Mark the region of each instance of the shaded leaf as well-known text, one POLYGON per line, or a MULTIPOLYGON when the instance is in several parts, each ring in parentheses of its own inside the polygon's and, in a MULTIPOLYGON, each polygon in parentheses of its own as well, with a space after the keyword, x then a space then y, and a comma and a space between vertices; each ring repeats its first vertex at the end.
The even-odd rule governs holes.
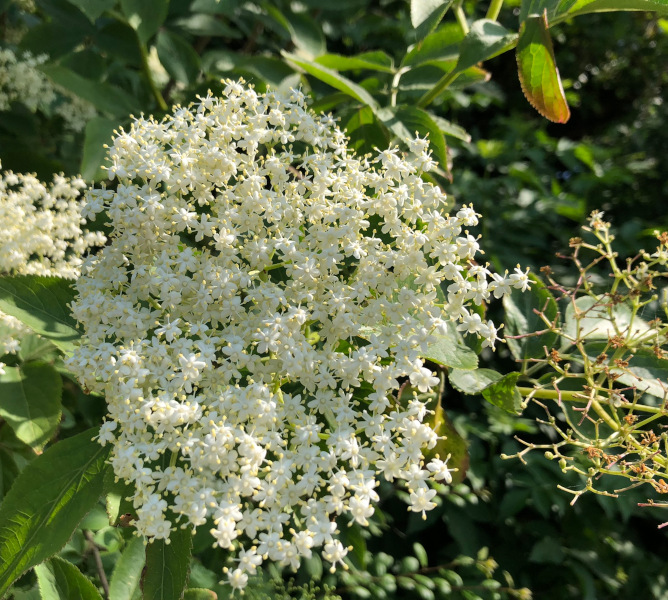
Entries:
POLYGON ((379 107, 374 99, 365 89, 331 69, 322 66, 316 63, 301 59, 294 55, 283 51, 282 54, 288 62, 301 69, 312 76, 342 92, 375 110, 379 107))
POLYGON ((109 582, 109 600, 132 600, 133 597, 139 585, 143 568, 145 564, 145 556, 146 552, 145 543, 142 538, 134 537, 127 543, 117 562, 109 582))
POLYGON ((78 7, 88 18, 92 23, 107 10, 113 8, 116 3, 116 0, 69 0, 70 3, 78 7))
POLYGON ((617 335, 626 336, 630 334, 635 335, 647 333, 651 329, 648 323, 639 317, 633 315, 631 307, 624 303, 612 305, 610 300, 603 296, 595 298, 590 296, 582 296, 567 305, 564 321, 564 332, 572 338, 593 340, 597 339, 606 340, 617 335), (629 327, 632 327, 632 332, 629 332, 629 327))
POLYGON ((216 593, 211 590, 200 588, 192 588, 187 590, 186 590, 184 595, 183 600, 217 600, 218 597, 216 593))
POLYGON ((146 43, 159 29, 163 23, 168 13, 169 5, 169 0, 121 0, 121 7, 123 12, 132 28, 136 31, 138 36, 142 43, 146 43))
POLYGON ((193 35, 200 36, 223 37, 234 39, 242 38, 242 33, 218 19, 210 15, 204 14, 193 14, 179 19, 173 22, 174 25, 193 35))
POLYGON ((349 147, 359 154, 365 154, 371 152, 376 148, 385 148, 389 143, 389 137, 386 130, 371 109, 365 106, 355 111, 345 126, 346 133, 349 137, 349 147))
POLYGON ((512 414, 519 415, 522 411, 522 397, 518 389, 516 383, 521 373, 514 372, 506 375, 482 390, 482 394, 485 399, 492 404, 512 414))
POLYGON ((76 322, 70 313, 68 306, 75 296, 72 281, 53 277, 28 276, 0 277, 0 310, 18 319, 35 332, 52 341, 55 345, 66 353, 70 353, 75 348, 75 343, 80 337, 76 322))
POLYGON ((478 394, 490 385, 501 379, 502 375, 496 371, 484 368, 471 370, 455 369, 449 371, 448 378, 452 386, 460 392, 471 395, 478 394))
POLYGON ((76 566, 61 558, 55 557, 35 567, 40 593, 42 600, 101 600, 101 596, 89 578, 83 575, 76 566))
POLYGON ((60 422, 61 410, 62 381, 59 373, 50 364, 31 362, 17 367, 5 367, 5 374, 0 376, 0 393, 2 397, 0 404, 0 415, 14 431, 18 439, 37 450, 41 449, 54 435, 60 422))
POLYGON ((41 65, 40 70, 55 83, 94 105, 98 110, 113 116, 127 116, 138 108, 137 100, 129 94, 119 88, 106 83, 87 79, 62 66, 56 65, 41 65))
POLYGON ((105 475, 104 490, 106 510, 110 524, 114 526, 118 525, 123 515, 129 514, 134 515, 135 510, 133 506, 132 501, 127 499, 134 495, 135 490, 133 486, 120 479, 116 482, 115 477, 112 469, 109 469, 105 475))
POLYGON ((11 487, 19 472, 19 470, 15 460, 14 461, 13 453, 1 447, 0 448, 0 500, 2 499, 11 487))
POLYGON ((108 119, 101 117, 95 117, 89 121, 86 125, 82 159, 80 169, 82 178, 91 181, 101 181, 107 178, 106 172, 100 167, 105 164, 107 154, 107 150, 103 145, 110 144, 114 130, 118 125, 118 121, 108 119))
POLYGON ((516 54, 519 78, 523 92, 529 102, 541 115, 554 122, 565 123, 570 117, 570 112, 556 64, 546 13, 541 17, 530 17, 521 24, 516 54))
POLYGON ((325 53, 326 49, 326 44, 324 36, 318 23, 312 19, 305 13, 300 13, 282 12, 270 3, 265 2, 263 6, 267 12, 281 27, 287 31, 295 47, 303 58, 311 60, 325 53))
POLYGON ((91 439, 98 431, 91 429, 54 445, 26 466, 17 478, 0 506, 0 597, 2 597, 14 580, 28 569, 42 562, 60 550, 71 536, 78 523, 95 504, 102 492, 106 458, 110 451, 110 446, 103 447, 91 439))
POLYGON ((431 460, 431 458, 438 457, 444 461, 449 454, 448 467, 459 469, 451 473, 453 484, 461 483, 464 479, 470 463, 470 459, 468 449, 468 444, 464 438, 459 434, 443 409, 439 402, 434 410, 434 414, 429 416, 425 421, 437 434, 442 437, 432 449, 428 449, 423 452, 426 461, 431 460))
POLYGON ((505 330, 507 345, 516 360, 525 360, 529 358, 545 358, 545 347, 552 348, 559 338, 557 333, 548 331, 539 335, 531 335, 536 332, 545 330, 548 326, 535 311, 542 312, 550 322, 554 322, 558 313, 558 307, 555 299, 540 279, 530 274, 531 288, 524 292, 514 289, 503 297, 503 304, 505 311, 505 330), (525 336, 518 339, 514 339, 508 336, 525 336))
POLYGON ((168 545, 164 540, 157 540, 147 546, 146 551, 146 567, 142 581, 143 600, 181 600, 186 586, 192 547, 192 537, 191 530, 176 528, 171 533, 168 545))
POLYGON ((200 70, 200 58, 191 45, 181 36, 173 32, 165 30, 161 30, 157 35, 156 46, 157 51, 160 61, 170 76, 175 80, 186 85, 193 83, 196 79, 200 70))
POLYGON ((487 19, 476 20, 472 25, 469 32, 461 43, 459 57, 456 68, 456 72, 462 72, 478 63, 492 58, 513 47, 517 41, 518 35, 508 30, 497 22, 487 19))

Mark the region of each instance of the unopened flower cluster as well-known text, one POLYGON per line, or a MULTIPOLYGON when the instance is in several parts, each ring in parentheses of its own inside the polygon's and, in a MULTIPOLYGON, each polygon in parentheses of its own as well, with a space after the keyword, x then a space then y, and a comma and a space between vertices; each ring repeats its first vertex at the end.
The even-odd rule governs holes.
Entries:
POLYGON ((53 113, 61 117, 66 128, 73 131, 82 131, 89 120, 96 116, 96 111, 90 103, 53 84, 37 67, 42 64, 49 58, 45 55, 34 56, 28 52, 18 55, 9 48, 0 48, 0 111, 8 110, 13 102, 19 102, 26 106, 31 112, 41 111, 49 115, 53 113))
MULTIPOLYGON (((67 178, 58 174, 48 186, 32 175, 0 171, 0 274, 57 276, 72 279, 77 277, 85 254, 93 247, 102 245, 106 239, 101 233, 85 231, 84 225, 81 194, 87 185, 79 178, 67 178)), ((0 313, 0 355, 16 353, 20 350, 20 339, 28 330, 14 317, 0 313)))
POLYGON ((240 82, 227 82, 222 99, 208 96, 189 108, 178 107, 162 121, 140 118, 115 138, 109 152, 109 176, 117 180, 115 188, 90 190, 86 214, 107 213, 113 230, 110 244, 84 266, 72 312, 85 329, 84 342, 68 365, 88 388, 106 395, 110 413, 98 439, 113 446, 111 461, 116 476, 134 484, 135 525, 142 536, 165 540, 176 526, 208 527, 218 547, 232 550, 237 563, 226 572, 233 588, 243 588, 265 559, 294 569, 317 548, 334 569, 348 551, 337 537, 338 525, 353 522, 365 527, 374 511, 380 479, 404 484, 409 491, 410 509, 422 515, 436 505, 430 480, 452 481, 445 457, 423 458, 439 438, 424 421, 428 411, 423 397, 440 381, 422 360, 435 335, 447 332, 450 322, 494 347, 498 330, 468 307, 527 285, 526 273, 498 275, 473 262, 479 243, 466 229, 477 224, 477 215, 469 206, 447 215, 444 192, 420 177, 433 166, 426 139, 411 140, 408 158, 395 148, 367 157, 354 156, 332 118, 308 111, 302 92, 258 94, 240 82), (408 380, 415 391, 408 401, 397 401, 399 387, 408 380))

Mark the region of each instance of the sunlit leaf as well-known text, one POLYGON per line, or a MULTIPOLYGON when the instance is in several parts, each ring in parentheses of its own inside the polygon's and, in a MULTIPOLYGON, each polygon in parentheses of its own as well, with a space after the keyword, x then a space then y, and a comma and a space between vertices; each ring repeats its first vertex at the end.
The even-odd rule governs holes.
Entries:
POLYGON ((189 528, 183 529, 177 528, 171 532, 169 543, 164 540, 156 540, 146 547, 146 567, 142 581, 143 600, 181 600, 186 586, 192 548, 192 534, 189 528))
POLYGON ((519 77, 522 89, 528 101, 541 115, 554 122, 565 123, 570 117, 570 110, 567 103, 556 63, 546 14, 540 17, 530 17, 521 24, 516 54, 519 77))
POLYGON ((90 580, 73 564, 59 557, 53 558, 35 567, 35 573, 37 577, 42 600, 64 600, 68 599, 85 600, 102 600, 101 595, 90 580))

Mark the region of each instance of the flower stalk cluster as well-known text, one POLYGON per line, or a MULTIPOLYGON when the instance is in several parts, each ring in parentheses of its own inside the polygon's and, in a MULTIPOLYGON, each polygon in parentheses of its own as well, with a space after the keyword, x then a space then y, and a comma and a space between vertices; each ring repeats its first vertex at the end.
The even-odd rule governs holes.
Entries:
POLYGON ((135 527, 149 539, 168 539, 173 527, 208 527, 216 546, 232 551, 235 563, 225 571, 233 588, 242 588, 266 559, 294 569, 317 548, 332 567, 343 565, 347 550, 336 535, 341 524, 367 525, 374 512, 379 480, 402 483, 409 490, 410 510, 423 514, 437 505, 429 481, 451 479, 446 457, 424 458, 424 451, 436 445, 439 436, 424 422, 429 410, 416 394, 401 403, 396 395, 404 380, 424 394, 440 383, 422 359, 435 334, 447 332, 451 322, 493 347, 498 338, 495 324, 480 319, 470 307, 528 284, 524 273, 492 277, 487 268, 473 262, 480 245, 467 228, 477 225, 477 215, 470 206, 448 215, 445 194, 420 176, 434 166, 426 139, 412 139, 408 157, 395 148, 359 158, 347 148, 347 139, 331 117, 308 111, 302 92, 258 94, 241 82, 227 81, 222 99, 207 95, 189 108, 179 107, 161 121, 141 118, 117 134, 109 151, 109 175, 115 186, 88 191, 86 216, 107 212, 112 232, 109 245, 84 265, 73 312, 85 331, 84 341, 68 364, 88 388, 107 396, 110 417, 101 430, 100 443, 113 445, 111 461, 116 476, 134 485, 135 527))

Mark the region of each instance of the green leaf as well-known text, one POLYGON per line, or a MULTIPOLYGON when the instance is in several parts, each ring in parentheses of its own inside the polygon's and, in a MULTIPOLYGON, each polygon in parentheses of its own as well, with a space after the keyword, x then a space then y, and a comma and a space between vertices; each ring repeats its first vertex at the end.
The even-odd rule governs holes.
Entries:
MULTIPOLYGON (((571 0, 566 3, 571 5, 566 12, 569 17, 598 12, 625 11, 654 11, 662 15, 668 14, 668 0, 581 0, 574 2, 571 0)), ((566 2, 560 3, 565 4, 566 2)))
POLYGON ((422 136, 428 135, 434 158, 438 161, 440 167, 446 171, 448 170, 448 162, 447 149, 444 137, 438 125, 425 110, 412 106, 405 105, 393 109, 378 111, 381 116, 387 111, 392 117, 383 121, 385 125, 404 142, 413 139, 416 133, 422 136))
POLYGON ((107 10, 113 8, 116 3, 116 0, 69 0, 70 3, 78 7, 88 18, 92 23, 107 10))
POLYGON ((349 147, 359 154, 365 154, 371 152, 376 148, 384 148, 388 146, 389 142, 389 135, 373 111, 369 107, 365 106, 357 109, 346 124, 345 129, 346 133, 349 137, 349 147))
POLYGON ((521 24, 516 54, 520 83, 524 94, 529 102, 541 115, 554 122, 565 123, 570 117, 570 113, 555 60, 546 13, 539 17, 530 17, 521 24))
POLYGON ((61 558, 55 557, 35 567, 35 573, 37 577, 42 600, 101 600, 101 596, 89 578, 83 575, 76 566, 61 558))
POLYGON ((508 30, 497 22, 487 19, 476 20, 472 25, 469 32, 461 43, 459 57, 456 68, 456 72, 462 72, 478 63, 492 58, 512 48, 518 39, 518 35, 508 30))
POLYGON ((55 360, 61 356, 56 346, 48 340, 36 334, 26 334, 21 337, 20 348, 18 355, 19 359, 24 363, 30 361, 39 360, 53 364, 55 360))
POLYGON ((191 45, 181 36, 173 32, 165 30, 161 30, 157 36, 156 47, 159 59, 167 72, 174 80, 187 85, 195 82, 200 70, 200 58, 191 45))
POLYGON ((19 439, 36 450, 40 449, 53 437, 60 422, 61 410, 62 380, 59 373, 48 363, 30 362, 17 367, 5 367, 5 374, 0 376, 0 392, 2 399, 0 406, 0 415, 14 431, 19 439))
POLYGON ((482 390, 482 394, 485 399, 492 404, 512 414, 519 415, 522 411, 522 397, 518 389, 516 384, 520 374, 519 372, 511 372, 482 390))
POLYGON ((275 20, 289 34, 292 41, 300 56, 307 59, 311 60, 325 53, 326 49, 326 40, 318 23, 312 19, 305 13, 300 13, 282 12, 270 3, 265 2, 263 6, 271 18, 275 20))
POLYGON ((513 289, 511 293, 504 296, 503 301, 505 312, 505 331, 507 344, 515 359, 522 361, 531 358, 545 358, 545 347, 550 348, 554 347, 559 337, 557 333, 548 331, 539 335, 533 335, 537 332, 546 330, 546 324, 536 311, 542 312, 552 324, 558 316, 558 307, 556 301, 542 281, 534 275, 530 275, 531 283, 531 289, 524 292, 513 289), (524 336, 516 339, 509 336, 524 336))
POLYGON ((139 38, 144 44, 157 32, 167 16, 169 7, 169 0, 121 0, 121 7, 123 12, 132 28, 136 31, 139 38))
POLYGON ((107 155, 107 151, 104 144, 110 144, 114 130, 118 125, 117 121, 108 119, 101 117, 95 117, 89 121, 86 125, 82 159, 80 171, 83 178, 90 181, 101 181, 107 179, 106 173, 101 167, 104 163, 107 155))
POLYGON ((458 432, 439 402, 434 409, 434 413, 427 418, 425 422, 441 437, 434 447, 424 451, 425 460, 430 460, 434 457, 438 457, 444 461, 448 455, 451 455, 447 465, 458 470, 451 473, 453 484, 461 483, 465 477, 469 467, 470 461, 467 442, 458 432))
POLYGON ((139 586, 141 576, 145 563, 145 556, 146 554, 145 543, 142 538, 133 537, 128 543, 117 561, 109 583, 109 600, 131 600, 139 586))
POLYGON ((411 23, 415 30, 415 37, 417 41, 422 40, 436 28, 449 8, 453 4, 453 0, 411 0, 410 14, 411 18, 411 23))
POLYGON ((55 83, 94 105, 97 109, 112 116, 126 116, 138 109, 138 102, 134 97, 119 88, 106 83, 87 79, 62 66, 56 65, 43 65, 39 69, 55 83))
POLYGON ((50 340, 65 353, 71 353, 81 335, 67 305, 76 297, 71 281, 54 277, 28 276, 0 277, 0 310, 18 319, 35 332, 50 340))
POLYGON ((135 491, 134 487, 120 479, 117 482, 112 469, 109 469, 105 475, 104 488, 106 511, 109 518, 109 523, 113 526, 117 526, 121 517, 128 514, 134 514, 135 510, 133 506, 132 501, 127 499, 134 495, 135 491))
POLYGON ((186 591, 182 600, 217 600, 218 597, 216 593, 210 590, 201 588, 192 588, 187 590, 186 591))
POLYGON ((471 137, 465 129, 441 117, 430 112, 428 113, 437 125, 442 133, 447 136, 453 137, 468 143, 471 141, 471 137))
POLYGON ((465 36, 461 29, 457 23, 446 23, 441 26, 434 32, 429 35, 423 40, 421 44, 416 44, 404 57, 402 61, 402 66, 410 66, 415 67, 434 60, 456 60, 459 53, 459 45, 465 36))
POLYGON ((634 335, 642 335, 649 332, 651 328, 647 322, 637 316, 633 316, 631 307, 624 303, 613 305, 610 300, 604 296, 599 297, 583 296, 569 303, 565 311, 564 328, 565 333, 574 339, 601 340, 607 340, 612 337, 620 335, 625 337, 629 334, 634 335), (632 333, 628 330, 632 326, 632 333))
POLYGON ((27 570, 50 557, 63 547, 80 521, 94 505, 102 493, 105 465, 111 446, 103 447, 91 439, 98 431, 93 429, 58 442, 26 466, 17 478, 0 506, 0 597, 2 597, 14 580, 27 570))
POLYGON ((463 393, 471 395, 478 394, 490 385, 502 379, 502 375, 496 371, 484 368, 471 370, 455 369, 450 370, 448 377, 451 384, 454 388, 463 393))
MULTIPOLYGON (((617 366, 610 359, 609 371, 619 376, 617 382, 662 399, 668 397, 668 360, 659 358, 649 349, 638 349, 624 359, 629 361, 628 367, 621 368, 617 366)), ((606 342, 591 342, 584 346, 587 354, 593 362, 603 353, 612 354, 606 342)))
POLYGON ((373 110, 377 110, 378 106, 373 97, 363 88, 331 69, 322 66, 313 62, 301 59, 295 55, 283 51, 282 54, 289 63, 318 79, 364 104, 370 106, 373 110))
POLYGON ((187 578, 190 564, 190 558, 192 547, 192 535, 190 529, 175 528, 171 533, 168 545, 164 540, 157 540, 147 546, 146 553, 146 566, 142 583, 143 595, 144 600, 180 600, 186 587, 187 578))
POLYGON ((435 363, 455 369, 469 370, 476 369, 478 362, 478 358, 475 352, 459 341, 453 336, 440 336, 434 336, 438 339, 434 344, 430 345, 423 357, 435 363))
POLYGON ((222 21, 210 15, 204 14, 193 14, 177 20, 172 24, 193 35, 200 36, 223 37, 234 39, 242 38, 242 33, 238 30, 231 27, 222 21))
POLYGON ((371 70, 390 73, 393 73, 393 59, 383 51, 375 51, 360 54, 350 57, 337 54, 325 54, 318 57, 315 61, 316 63, 333 70, 341 72, 351 70, 371 70))
POLYGON ((0 500, 3 498, 11 487, 16 477, 18 476, 19 470, 12 452, 0 447, 0 500))

